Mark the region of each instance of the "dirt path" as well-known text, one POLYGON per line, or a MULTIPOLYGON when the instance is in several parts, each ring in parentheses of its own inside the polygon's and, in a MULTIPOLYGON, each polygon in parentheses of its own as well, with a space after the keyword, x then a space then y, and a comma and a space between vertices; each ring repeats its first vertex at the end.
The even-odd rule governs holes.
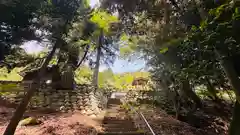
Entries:
POLYGON ((136 128, 134 123, 132 119, 127 115, 125 110, 120 107, 122 103, 121 103, 120 99, 109 99, 108 102, 106 114, 103 120, 103 125, 102 123, 104 133, 99 133, 99 135, 120 135, 118 134, 125 135, 144 135, 141 133, 137 132, 137 128, 136 128))
MULTIPOLYGON (((80 114, 79 112, 63 113, 57 113, 45 114, 37 112, 33 112, 35 113, 27 113, 28 116, 32 116, 37 118, 43 122, 42 124, 33 126, 21 126, 19 125, 16 130, 15 135, 90 135, 90 133, 96 133, 101 130, 101 123, 102 119, 94 118, 80 114)), ((15 110, 14 109, 6 108, 0 106, 0 135, 3 134, 4 131, 12 115, 15 110)))

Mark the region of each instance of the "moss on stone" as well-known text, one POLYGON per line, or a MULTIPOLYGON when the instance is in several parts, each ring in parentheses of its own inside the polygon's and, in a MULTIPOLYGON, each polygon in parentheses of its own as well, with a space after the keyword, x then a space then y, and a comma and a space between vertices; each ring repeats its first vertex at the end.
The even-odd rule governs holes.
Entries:
POLYGON ((21 120, 19 124, 22 126, 36 125, 43 123, 42 122, 36 118, 32 117, 27 117, 29 118, 26 118, 22 120, 21 120))

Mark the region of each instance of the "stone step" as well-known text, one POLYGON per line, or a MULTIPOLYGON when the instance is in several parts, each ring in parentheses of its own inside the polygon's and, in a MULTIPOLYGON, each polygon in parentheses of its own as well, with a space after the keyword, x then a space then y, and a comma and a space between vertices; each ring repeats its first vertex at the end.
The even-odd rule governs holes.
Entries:
POLYGON ((106 124, 102 124, 102 127, 109 128, 120 128, 118 127, 126 128, 131 129, 129 128, 135 129, 135 125, 130 123, 131 124, 126 123, 122 124, 114 123, 110 123, 106 124))
POLYGON ((107 128, 102 131, 109 132, 135 132, 138 130, 135 128, 125 128, 121 127, 118 127, 114 128, 107 128))
POLYGON ((117 105, 121 104, 121 100, 117 99, 109 99, 107 105, 116 104, 117 105))
POLYGON ((107 114, 109 115, 104 117, 104 121, 108 121, 106 120, 113 121, 113 120, 120 121, 132 121, 132 118, 128 117, 124 116, 126 117, 122 116, 121 117, 119 116, 120 117, 112 116, 108 116, 112 114, 107 114))
POLYGON ((129 126, 132 125, 130 126, 135 125, 134 122, 130 121, 118 121, 115 120, 111 121, 103 121, 102 124, 105 125, 112 125, 125 126, 129 126))
POLYGON ((125 110, 122 108, 121 107, 122 102, 118 99, 110 99, 109 98, 107 107, 108 107, 106 115, 103 120, 102 123, 102 125, 104 132, 98 133, 98 135, 144 135, 144 133, 142 132, 138 132, 132 119, 127 115, 125 110))
POLYGON ((129 124, 134 125, 134 122, 130 120, 105 120, 101 123, 106 124, 117 124, 122 126, 122 124, 126 124, 129 125, 131 125, 129 124))
POLYGON ((121 118, 117 119, 106 119, 104 118, 103 122, 112 122, 110 121, 117 122, 123 122, 127 123, 128 122, 132 122, 133 120, 129 118, 124 118, 126 119, 121 118))
POLYGON ((98 135, 145 135, 145 133, 139 132, 100 132, 102 133, 98 133, 98 135))
POLYGON ((126 124, 127 126, 132 125, 134 125, 134 123, 130 121, 126 122, 124 121, 120 122, 122 121, 111 121, 113 122, 109 121, 105 121, 101 124, 107 125, 105 124, 111 125, 112 124, 121 126, 125 126, 122 124, 126 124))
MULTIPOLYGON (((121 108, 117 106, 112 106, 107 109, 109 111, 117 110, 120 110, 121 108)), ((123 110, 123 109, 122 108, 122 110, 123 110)))

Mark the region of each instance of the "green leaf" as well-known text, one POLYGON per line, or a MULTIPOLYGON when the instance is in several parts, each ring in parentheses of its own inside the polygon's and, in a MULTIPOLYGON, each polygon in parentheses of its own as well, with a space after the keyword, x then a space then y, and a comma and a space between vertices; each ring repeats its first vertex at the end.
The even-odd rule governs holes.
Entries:
POLYGON ((239 12, 238 8, 235 8, 235 13, 238 14, 239 12))
POLYGON ((162 48, 160 51, 161 54, 162 52, 162 54, 167 52, 168 51, 168 47, 164 47, 166 48, 162 48))
POLYGON ((203 31, 207 26, 208 25, 207 20, 204 20, 200 22, 200 30, 203 31))
POLYGON ((108 32, 110 27, 112 23, 118 22, 118 18, 117 17, 107 13, 108 12, 100 11, 96 11, 92 13, 92 17, 90 19, 93 23, 97 24, 99 28, 101 28, 105 31, 103 32, 108 32))
POLYGON ((129 35, 128 37, 125 33, 121 35, 120 38, 121 41, 128 41, 129 39, 129 35))
POLYGON ((49 5, 52 5, 52 0, 49 0, 47 1, 49 5))
POLYGON ((197 29, 197 28, 194 24, 191 29, 191 30, 196 31, 197 29))

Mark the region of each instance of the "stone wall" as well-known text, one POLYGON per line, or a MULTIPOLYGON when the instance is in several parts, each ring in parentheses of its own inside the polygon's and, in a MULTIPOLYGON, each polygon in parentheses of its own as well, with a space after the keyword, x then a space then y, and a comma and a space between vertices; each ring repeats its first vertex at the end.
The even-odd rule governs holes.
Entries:
MULTIPOLYGON (((94 87, 89 85, 79 85, 73 90, 54 90, 49 88, 47 89, 40 89, 40 90, 36 92, 29 105, 29 109, 47 108, 58 111, 71 111, 78 110, 82 112, 84 114, 92 115, 96 115, 102 111, 106 106, 107 100, 107 96, 100 90, 96 91, 94 87)), ((25 93, 25 91, 18 90, 14 90, 9 92, 1 93, 1 96, 9 101, 10 101, 14 103, 19 104, 25 93)))

